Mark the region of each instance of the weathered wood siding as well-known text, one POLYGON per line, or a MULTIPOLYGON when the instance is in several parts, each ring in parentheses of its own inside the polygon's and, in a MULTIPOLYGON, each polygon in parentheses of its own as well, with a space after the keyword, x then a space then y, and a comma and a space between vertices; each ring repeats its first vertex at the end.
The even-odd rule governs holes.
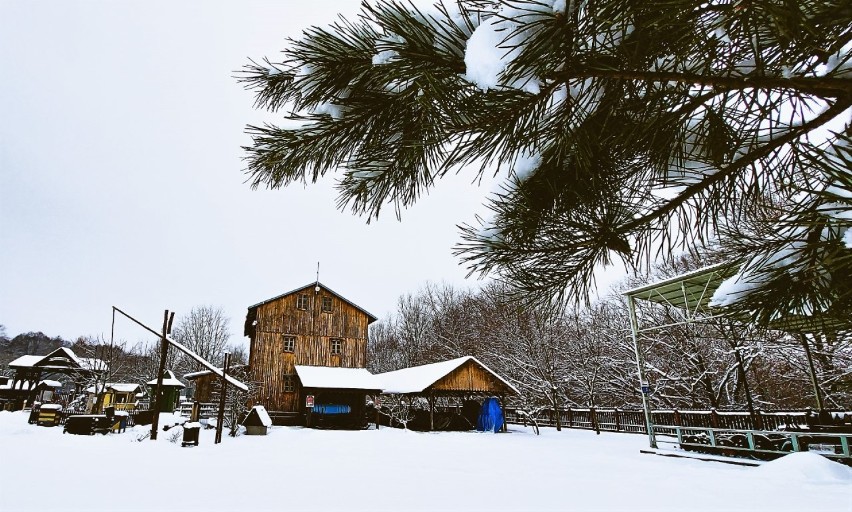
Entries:
POLYGON ((193 398, 196 401, 204 403, 212 402, 212 396, 214 381, 221 378, 219 376, 211 373, 211 374, 198 377, 194 379, 195 392, 193 398))
POLYGON ((484 392, 496 394, 513 394, 515 393, 502 382, 473 361, 469 360, 439 380, 429 388, 437 392, 445 391, 460 392, 484 392))
POLYGON ((298 291, 257 307, 254 313, 256 322, 251 331, 250 364, 253 380, 262 384, 258 400, 270 410, 295 412, 300 411, 302 406, 297 384, 294 392, 284 392, 285 375, 295 375, 295 365, 332 366, 355 368, 365 368, 369 318, 367 314, 323 289, 316 294, 312 287, 306 290, 298 291), (342 354, 331 354, 331 341, 334 337, 342 340, 342 354), (294 352, 284 352, 284 336, 295 336, 294 352), (321 311, 323 296, 333 297, 331 313, 321 311), (296 308, 298 296, 303 294, 308 295, 308 309, 296 308))

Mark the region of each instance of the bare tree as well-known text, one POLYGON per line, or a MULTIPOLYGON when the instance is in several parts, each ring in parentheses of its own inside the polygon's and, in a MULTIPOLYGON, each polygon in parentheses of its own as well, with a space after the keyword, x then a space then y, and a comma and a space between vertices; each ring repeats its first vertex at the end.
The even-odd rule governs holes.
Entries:
MULTIPOLYGON (((172 338, 193 351, 204 359, 216 365, 221 365, 223 361, 223 356, 231 336, 230 327, 230 319, 226 317, 222 307, 206 306, 195 306, 189 314, 180 318, 172 332, 172 338)), ((176 370, 182 374, 203 369, 197 362, 181 355, 178 358, 176 370)))

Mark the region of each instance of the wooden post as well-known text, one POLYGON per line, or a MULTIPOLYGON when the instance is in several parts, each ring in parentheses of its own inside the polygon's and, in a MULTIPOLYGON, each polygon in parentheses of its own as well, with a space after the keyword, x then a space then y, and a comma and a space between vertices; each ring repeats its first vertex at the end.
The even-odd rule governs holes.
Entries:
POLYGON ((159 423, 159 414, 160 404, 162 397, 162 384, 168 350, 168 343, 166 339, 170 332, 174 316, 174 311, 170 314, 169 310, 164 310, 164 316, 160 352, 160 359, 154 395, 151 401, 154 407, 152 417, 151 433, 150 437, 152 441, 157 439, 157 435, 159 423))
POLYGON ((569 428, 573 428, 573 411, 571 407, 569 406, 567 410, 568 424, 569 428))
POLYGON ((430 390, 429 398, 430 410, 430 431, 434 431, 434 396, 433 391, 430 390))
POLYGON ((590 407, 590 417, 593 429, 595 430, 597 434, 600 434, 600 430, 597 419, 597 415, 596 410, 594 406, 590 407))
POLYGON ((620 412, 617 406, 614 410, 615 422, 615 430, 618 432, 622 431, 621 430, 620 412))
POLYGON ((504 414, 503 415, 503 422, 501 430, 503 432, 507 432, 507 423, 506 414, 505 399, 505 395, 500 395, 500 402, 503 409, 504 414))
POLYGON ((712 428, 719 428, 719 416, 715 408, 712 408, 710 412, 710 416, 711 424, 712 428))
POLYGON ((227 388, 227 383, 226 376, 229 370, 230 358, 230 353, 225 353, 223 373, 221 377, 219 406, 214 444, 218 444, 221 443, 223 427, 227 388))

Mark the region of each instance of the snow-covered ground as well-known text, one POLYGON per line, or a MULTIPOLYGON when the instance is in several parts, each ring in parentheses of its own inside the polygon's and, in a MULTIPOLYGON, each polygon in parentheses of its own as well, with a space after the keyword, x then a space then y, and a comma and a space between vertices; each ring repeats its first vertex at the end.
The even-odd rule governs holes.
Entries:
POLYGON ((852 511, 852 469, 810 453, 794 454, 756 468, 640 454, 648 439, 643 436, 543 429, 541 437, 514 425, 507 434, 453 433, 418 433, 393 429, 357 431, 327 431, 275 426, 268 436, 225 437, 221 445, 213 445, 214 430, 201 431, 200 446, 184 448, 168 440, 182 429, 161 432, 158 441, 137 441, 147 430, 143 427, 128 429, 126 433, 89 436, 63 435, 62 428, 29 425, 23 412, 0 412, 0 511, 160 511, 206 511, 326 510, 533 511, 551 510, 758 511, 852 511))

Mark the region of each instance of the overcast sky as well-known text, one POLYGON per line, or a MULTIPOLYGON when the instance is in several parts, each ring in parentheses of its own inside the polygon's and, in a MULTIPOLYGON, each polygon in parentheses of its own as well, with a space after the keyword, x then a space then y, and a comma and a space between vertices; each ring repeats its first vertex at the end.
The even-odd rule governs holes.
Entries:
MULTIPOLYGON (((220 305, 231 319, 233 341, 241 340, 246 307, 313 281, 320 261, 320 281, 380 318, 393 310, 398 297, 431 281, 478 287, 482 281, 464 281, 466 271, 450 251, 459 238, 456 224, 472 222, 491 186, 471 185, 472 173, 446 179, 398 221, 390 214, 373 223, 336 209, 332 180, 314 186, 252 191, 245 183, 242 146, 251 144, 244 125, 275 119, 252 108, 253 98, 232 76, 251 58, 275 58, 286 42, 310 25, 331 23, 339 12, 350 17, 357 12, 359 0, 194 2, 22 1, 0 0, 0 322, 10 335, 37 330, 52 336, 109 335, 113 304, 156 328, 166 308, 185 315, 195 305, 220 305)), ((136 343, 146 335, 127 321, 117 322, 116 336, 136 343)))

